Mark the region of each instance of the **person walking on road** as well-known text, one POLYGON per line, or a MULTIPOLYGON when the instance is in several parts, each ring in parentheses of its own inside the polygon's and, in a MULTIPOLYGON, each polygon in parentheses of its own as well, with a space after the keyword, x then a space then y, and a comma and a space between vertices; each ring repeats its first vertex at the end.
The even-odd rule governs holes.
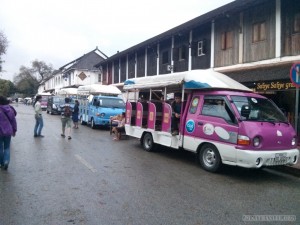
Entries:
POLYGON ((36 99, 34 104, 35 116, 36 123, 34 129, 34 137, 39 137, 43 138, 45 136, 41 134, 41 132, 44 124, 43 122, 42 111, 41 104, 42 96, 38 95, 37 97, 36 95, 36 99))
POLYGON ((0 96, 0 168, 7 170, 10 160, 10 150, 11 136, 15 136, 16 132, 17 132, 16 113, 15 109, 11 106, 10 107, 9 102, 4 96, 0 96))
POLYGON ((62 128, 62 132, 61 136, 64 138, 66 135, 67 133, 68 139, 68 140, 72 139, 71 137, 71 133, 72 115, 72 109, 70 105, 70 98, 66 97, 65 100, 65 104, 61 106, 62 111, 61 116, 62 128))
POLYGON ((73 128, 78 129, 78 124, 79 108, 79 101, 77 100, 75 100, 75 104, 74 109, 72 115, 73 124, 74 124, 73 128))

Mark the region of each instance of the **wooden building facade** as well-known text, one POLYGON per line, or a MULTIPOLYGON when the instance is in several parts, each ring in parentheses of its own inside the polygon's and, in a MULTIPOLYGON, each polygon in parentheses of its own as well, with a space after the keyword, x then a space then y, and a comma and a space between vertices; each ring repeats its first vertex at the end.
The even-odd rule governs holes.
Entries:
POLYGON ((299 122, 296 99, 296 89, 290 80, 290 69, 293 64, 300 62, 300 0, 237 0, 198 17, 118 53, 97 64, 96 67, 101 67, 103 83, 108 84, 122 84, 126 79, 136 77, 153 76, 196 69, 206 69, 210 68, 223 73, 273 99, 279 107, 283 108, 296 128, 299 122), (272 84, 281 83, 289 88, 279 88, 272 84), (271 84, 269 89, 261 88, 264 84, 271 84))

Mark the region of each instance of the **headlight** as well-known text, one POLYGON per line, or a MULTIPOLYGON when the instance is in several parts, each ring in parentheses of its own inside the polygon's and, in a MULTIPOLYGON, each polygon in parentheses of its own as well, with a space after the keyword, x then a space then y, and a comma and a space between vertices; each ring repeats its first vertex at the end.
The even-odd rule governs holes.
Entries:
POLYGON ((96 113, 96 116, 103 117, 105 116, 105 113, 96 113))
POLYGON ((56 109, 57 108, 55 104, 53 104, 52 107, 54 109, 56 109))
POLYGON ((253 140, 253 146, 258 147, 260 144, 260 138, 259 137, 255 137, 253 140))
POLYGON ((292 140, 291 144, 294 146, 294 144, 295 146, 297 142, 297 138, 295 136, 292 140))

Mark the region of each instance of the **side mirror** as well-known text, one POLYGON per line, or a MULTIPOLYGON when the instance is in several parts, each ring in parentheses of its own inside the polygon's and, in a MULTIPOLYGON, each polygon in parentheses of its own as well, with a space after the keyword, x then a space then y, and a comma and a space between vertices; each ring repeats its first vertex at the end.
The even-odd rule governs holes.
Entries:
POLYGON ((243 105, 241 109, 241 116, 248 118, 250 114, 251 110, 249 105, 243 105))

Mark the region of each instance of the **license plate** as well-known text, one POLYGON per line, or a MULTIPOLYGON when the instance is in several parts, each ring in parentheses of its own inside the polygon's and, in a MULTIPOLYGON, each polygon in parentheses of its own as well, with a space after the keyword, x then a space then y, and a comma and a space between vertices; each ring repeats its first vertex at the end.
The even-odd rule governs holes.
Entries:
POLYGON ((275 162, 284 161, 288 160, 287 159, 287 153, 276 153, 275 156, 275 162))

